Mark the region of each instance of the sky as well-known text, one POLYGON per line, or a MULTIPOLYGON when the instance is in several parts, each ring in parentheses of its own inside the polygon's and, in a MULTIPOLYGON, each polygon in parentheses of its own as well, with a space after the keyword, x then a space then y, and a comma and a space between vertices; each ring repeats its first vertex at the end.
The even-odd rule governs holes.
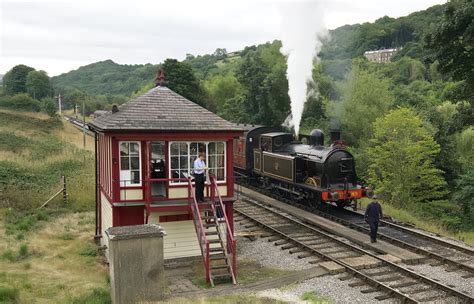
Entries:
MULTIPOLYGON (((175 0, 171 1, 147 0, 81 0, 77 1, 55 0, 0 0, 0 74, 3 74, 17 64, 26 64, 38 70, 45 70, 51 77, 94 62, 110 59, 121 64, 131 64, 158 63, 168 58, 184 59, 187 54, 197 55, 211 53, 217 48, 226 48, 228 52, 242 49, 246 46, 263 43, 279 39, 284 11, 278 9, 279 4, 292 1, 274 0, 222 0, 218 1, 204 0, 175 0)), ((333 29, 346 24, 372 22, 385 15, 392 17, 402 16, 439 4, 444 4, 446 0, 313 0, 320 3, 321 15, 326 29, 333 29)))

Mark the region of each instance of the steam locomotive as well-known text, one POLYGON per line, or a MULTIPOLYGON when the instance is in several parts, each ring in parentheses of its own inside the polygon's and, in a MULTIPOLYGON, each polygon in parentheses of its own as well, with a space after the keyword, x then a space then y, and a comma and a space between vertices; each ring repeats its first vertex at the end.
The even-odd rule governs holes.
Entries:
POLYGON ((359 184, 356 173, 354 157, 346 148, 345 142, 340 140, 340 131, 331 131, 331 146, 324 146, 324 133, 318 129, 313 130, 309 136, 301 136, 308 144, 294 140, 293 134, 284 132, 272 127, 258 126, 256 127, 249 127, 242 137, 234 140, 234 165, 236 172, 247 176, 261 187, 275 191, 285 197, 311 205, 333 202, 340 207, 355 205, 356 200, 366 196, 368 189, 359 184))

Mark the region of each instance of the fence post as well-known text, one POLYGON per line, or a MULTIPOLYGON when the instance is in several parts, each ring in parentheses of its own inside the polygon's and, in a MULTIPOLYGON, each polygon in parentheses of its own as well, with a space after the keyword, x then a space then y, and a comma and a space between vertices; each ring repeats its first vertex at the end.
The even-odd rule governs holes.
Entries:
POLYGON ((66 205, 68 202, 67 184, 67 180, 66 176, 63 175, 62 177, 63 185, 63 196, 64 204, 66 205))

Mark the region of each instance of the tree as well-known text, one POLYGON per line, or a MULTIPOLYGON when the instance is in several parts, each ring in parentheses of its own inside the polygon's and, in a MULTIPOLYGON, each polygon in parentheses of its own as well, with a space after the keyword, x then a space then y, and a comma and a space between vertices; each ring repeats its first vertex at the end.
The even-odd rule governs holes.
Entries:
POLYGON ((434 141, 433 137, 424 126, 423 122, 411 109, 401 108, 392 111, 383 117, 377 119, 374 125, 374 133, 368 149, 369 161, 369 183, 389 202, 398 207, 405 208, 409 207, 414 208, 415 204, 424 203, 440 199, 446 194, 445 189, 446 184, 441 176, 442 171, 435 167, 434 160, 440 150, 440 146, 434 141))
MULTIPOLYGON (((378 117, 382 116, 389 110, 393 103, 394 98, 390 88, 390 81, 377 73, 372 72, 355 65, 344 83, 343 91, 342 118, 343 136, 351 145, 358 146, 362 146, 366 144, 368 140, 372 135, 372 124, 378 117)), ((338 117, 338 113, 332 113, 332 116, 338 117)))
POLYGON ((275 40, 273 43, 260 46, 255 50, 247 48, 246 54, 238 68, 236 76, 243 88, 243 106, 246 117, 241 120, 247 123, 268 125, 271 126, 280 126, 289 114, 290 110, 290 102, 288 94, 288 82, 286 76, 286 58, 278 51, 281 47, 281 42, 275 40))
POLYGON ((34 98, 39 100, 50 95, 51 93, 51 86, 50 79, 45 71, 37 71, 33 70, 27 74, 26 81, 25 85, 28 93, 34 98))
POLYGON ((205 101, 203 91, 200 85, 199 81, 196 77, 190 65, 186 63, 177 61, 176 59, 166 59, 162 66, 165 73, 167 86, 172 90, 190 100, 202 106, 205 106, 205 101))
POLYGON ((453 197, 454 200, 460 204, 462 215, 463 213, 463 221, 466 228, 470 229, 474 228, 474 166, 471 165, 468 170, 466 174, 460 176, 460 177, 457 181, 457 185, 453 197))
POLYGON ((3 85, 6 94, 12 95, 20 93, 26 93, 27 91, 26 84, 27 76, 29 72, 34 71, 34 68, 22 64, 14 67, 4 75, 3 80, 3 85))
POLYGON ((42 111, 49 115, 51 117, 56 117, 57 115, 57 106, 55 101, 51 98, 45 98, 41 100, 42 106, 42 111))
POLYGON ((425 44, 427 48, 431 50, 433 59, 439 62, 439 69, 441 73, 452 74, 453 80, 465 80, 467 84, 465 88, 467 96, 474 97, 474 4, 474 0, 454 0, 448 2, 445 9, 443 19, 440 25, 434 32, 427 35, 425 39, 425 44))
POLYGON ((206 94, 207 98, 208 109, 216 113, 220 114, 223 110, 223 108, 227 100, 234 98, 236 96, 241 94, 242 88, 240 84, 235 76, 231 74, 225 75, 216 75, 211 77, 207 79, 203 82, 203 87, 206 94))

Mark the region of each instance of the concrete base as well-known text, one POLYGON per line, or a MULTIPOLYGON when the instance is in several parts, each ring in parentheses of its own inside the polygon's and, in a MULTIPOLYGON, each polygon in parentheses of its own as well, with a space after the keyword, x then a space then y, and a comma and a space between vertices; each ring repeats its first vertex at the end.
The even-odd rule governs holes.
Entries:
POLYGON ((106 230, 106 234, 109 240, 109 265, 112 303, 117 304, 133 303, 151 301, 157 301, 163 298, 165 285, 164 274, 163 236, 167 233, 159 226, 151 224, 143 225, 116 227, 112 227, 106 230))
POLYGON ((396 263, 400 263, 402 260, 399 258, 390 254, 385 254, 383 255, 378 255, 379 258, 389 262, 396 263))
POLYGON ((342 259, 341 262, 343 262, 356 269, 363 269, 376 267, 382 264, 382 262, 370 256, 365 255, 363 256, 350 258, 342 259))
POLYGON ((331 274, 336 274, 341 273, 345 271, 345 268, 342 266, 332 261, 327 261, 329 262, 323 262, 318 265, 331 274))
POLYGON ((387 242, 380 240, 375 243, 371 243, 369 235, 360 232, 344 226, 307 211, 298 208, 284 203, 244 187, 242 187, 241 191, 249 196, 254 197, 260 202, 279 209, 292 215, 310 224, 320 228, 332 234, 343 237, 363 247, 382 254, 390 254, 397 257, 406 263, 413 263, 421 261, 424 257, 420 255, 399 247, 393 245, 387 242))

